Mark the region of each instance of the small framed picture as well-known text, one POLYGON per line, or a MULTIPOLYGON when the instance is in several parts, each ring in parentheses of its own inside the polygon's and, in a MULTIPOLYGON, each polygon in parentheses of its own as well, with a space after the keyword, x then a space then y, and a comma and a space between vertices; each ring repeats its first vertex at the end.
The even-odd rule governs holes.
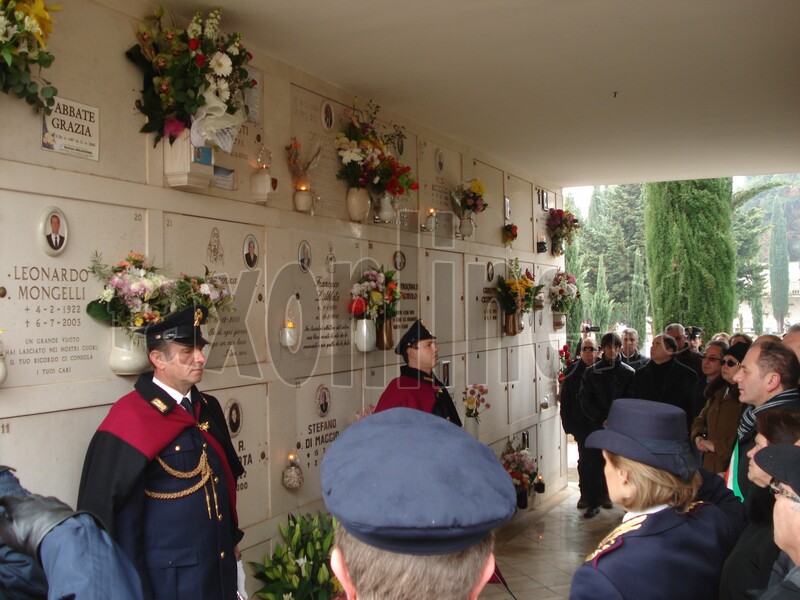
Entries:
POLYGON ((393 263, 397 271, 401 271, 405 268, 406 264, 406 259, 405 255, 402 251, 398 250, 393 253, 393 263))
POLYGON ((312 263, 312 254, 310 244, 305 240, 300 242, 298 249, 298 261, 300 268, 303 273, 308 272, 312 263))
POLYGON ((333 127, 335 119, 334 107, 330 101, 324 100, 321 105, 320 110, 320 117, 322 126, 325 131, 331 131, 333 127))
POLYGON ((486 273, 487 281, 491 283, 494 279, 495 275, 494 268, 494 264, 490 261, 488 261, 486 267, 486 273))
POLYGON ((323 384, 318 387, 315 396, 315 406, 318 417, 325 417, 328 413, 331 407, 331 394, 329 388, 323 384))
POLYGON ((441 174, 444 169, 444 154, 442 149, 438 148, 434 152, 435 169, 437 174, 441 174))
POLYGON ((250 234, 245 237, 243 250, 244 254, 244 262, 249 269, 253 269, 257 266, 259 258, 259 249, 258 242, 255 236, 250 234))
POLYGON ((444 387, 450 387, 450 361, 441 361, 441 380, 444 387))
POLYGON ((45 253, 50 256, 56 256, 62 253, 66 247, 69 239, 69 229, 67 220, 63 212, 58 208, 54 206, 48 206, 42 211, 38 227, 38 238, 40 246, 45 253))

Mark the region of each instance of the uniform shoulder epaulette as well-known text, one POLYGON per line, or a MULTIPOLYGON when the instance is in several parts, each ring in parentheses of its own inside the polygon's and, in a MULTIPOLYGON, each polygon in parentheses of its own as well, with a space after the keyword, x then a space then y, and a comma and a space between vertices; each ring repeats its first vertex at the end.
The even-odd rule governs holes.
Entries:
POLYGON ((162 414, 166 413, 170 410, 170 406, 165 402, 157 397, 155 397, 149 401, 152 406, 162 414))
POLYGON ((685 514, 691 514, 695 512, 700 508, 704 506, 709 503, 702 501, 696 501, 689 504, 686 509, 685 514))
POLYGON ((586 562, 593 561, 596 567, 599 557, 621 546, 622 544, 622 536, 626 534, 639 529, 647 518, 649 516, 645 514, 633 518, 623 523, 610 532, 598 545, 596 549, 586 558, 586 562))

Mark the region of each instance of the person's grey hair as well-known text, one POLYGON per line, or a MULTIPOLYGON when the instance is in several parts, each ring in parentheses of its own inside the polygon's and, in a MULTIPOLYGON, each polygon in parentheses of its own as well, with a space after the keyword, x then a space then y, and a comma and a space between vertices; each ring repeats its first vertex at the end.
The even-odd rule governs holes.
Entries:
POLYGON ((706 351, 710 347, 716 347, 720 348, 723 352, 723 356, 729 350, 730 346, 725 341, 721 340, 713 340, 708 342, 706 346, 706 351))
POLYGON ((335 545, 340 548, 350 578, 360 600, 405 600, 412 597, 416 600, 464 600, 476 585, 483 566, 494 547, 494 537, 493 533, 477 544, 459 552, 439 555, 413 555, 390 552, 369 545, 350 535, 342 525, 337 523, 335 533, 335 545))
POLYGON ((636 337, 636 338, 638 342, 639 336, 638 331, 634 328, 627 327, 622 329, 622 335, 632 335, 636 337))
POLYGON ((669 348, 673 352, 671 353, 676 353, 678 350, 678 346, 677 342, 674 337, 666 333, 661 334, 661 335, 664 346, 669 348))
POLYGON ((683 325, 679 323, 671 323, 665 327, 664 332, 666 335, 668 332, 668 330, 673 329, 677 329, 680 331, 680 335, 683 336, 685 335, 685 329, 683 325))

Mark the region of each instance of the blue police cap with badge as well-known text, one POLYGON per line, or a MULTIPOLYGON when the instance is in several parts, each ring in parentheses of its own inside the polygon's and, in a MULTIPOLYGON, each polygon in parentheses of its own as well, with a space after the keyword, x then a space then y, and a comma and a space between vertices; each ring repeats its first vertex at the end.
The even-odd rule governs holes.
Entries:
POLYGON ((421 319, 417 319, 402 336, 395 349, 395 353, 399 355, 403 355, 404 351, 409 347, 420 341, 430 339, 437 339, 425 326, 421 319))
POLYGON ((689 326, 685 328, 687 338, 692 339, 699 338, 703 331, 702 327, 695 326, 689 326))
POLYGON ((162 341, 178 343, 182 345, 201 346, 207 345, 208 341, 203 336, 200 326, 206 322, 208 311, 204 306, 192 306, 170 315, 157 323, 150 324, 135 331, 145 335, 148 349, 162 341))
POLYGON ((323 499, 329 511, 352 536, 373 547, 392 552, 416 555, 430 555, 454 553, 480 543, 496 528, 512 517, 516 509, 516 493, 510 477, 492 451, 461 429, 441 418, 418 410, 401 407, 375 413, 347 428, 326 452, 321 465, 321 479, 323 499))
POLYGON ((686 422, 686 414, 682 409, 665 403, 639 399, 621 398, 612 403, 605 429, 594 431, 586 438, 585 447, 603 449, 638 462, 667 471, 688 482, 698 469, 690 447, 686 422))

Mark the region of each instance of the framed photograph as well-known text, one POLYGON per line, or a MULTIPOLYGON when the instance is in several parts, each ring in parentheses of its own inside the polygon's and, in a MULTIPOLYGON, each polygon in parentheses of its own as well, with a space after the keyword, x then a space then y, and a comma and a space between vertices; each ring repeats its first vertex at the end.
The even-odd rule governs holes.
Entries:
POLYGON ((50 256, 56 256, 61 254, 67 246, 69 238, 69 229, 67 220, 64 214, 58 207, 52 206, 47 206, 41 214, 38 226, 38 238, 40 246, 45 253, 50 256))
POLYGON ((231 438, 237 437, 241 430, 243 419, 243 412, 239 401, 232 398, 226 404, 224 410, 231 438))
POLYGON ((437 174, 441 174, 444 169, 444 154, 442 149, 438 148, 435 151, 434 155, 435 169, 437 174))
POLYGON ((333 127, 335 119, 334 107, 330 101, 324 100, 321 105, 320 110, 320 117, 322 126, 325 131, 331 131, 333 127))
POLYGON ((491 283, 494 279, 495 275, 494 268, 494 264, 490 261, 488 261, 486 267, 486 273, 487 281, 491 283))
POLYGON ((310 245, 306 240, 300 242, 298 249, 298 261, 300 268, 303 273, 308 272, 312 263, 312 254, 311 250, 310 245))
POLYGON ((441 380, 445 388, 446 387, 450 387, 450 361, 441 361, 441 380))
POLYGON ((402 251, 398 250, 393 253, 393 263, 395 268, 398 272, 403 270, 406 265, 406 259, 405 255, 402 251))
POLYGON ((250 234, 245 237, 243 249, 243 255, 244 261, 249 270, 257 266, 259 259, 259 249, 258 242, 255 236, 250 234))
POLYGON ((325 417, 330 410, 332 397, 329 389, 326 385, 322 384, 317 389, 315 396, 315 406, 318 417, 325 417))

